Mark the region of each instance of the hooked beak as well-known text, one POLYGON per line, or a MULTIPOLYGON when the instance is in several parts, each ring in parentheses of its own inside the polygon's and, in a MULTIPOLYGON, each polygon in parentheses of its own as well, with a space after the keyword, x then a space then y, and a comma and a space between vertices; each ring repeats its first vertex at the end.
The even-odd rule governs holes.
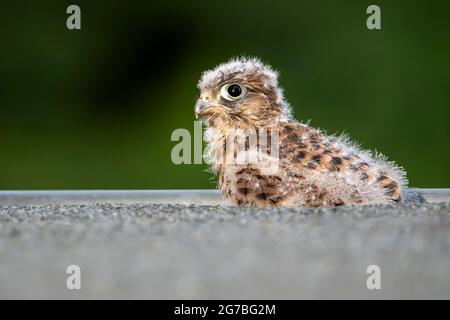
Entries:
POLYGON ((212 103, 206 102, 202 99, 198 99, 195 105, 195 118, 197 119, 201 118, 203 112, 207 109, 213 106, 210 104, 212 103))

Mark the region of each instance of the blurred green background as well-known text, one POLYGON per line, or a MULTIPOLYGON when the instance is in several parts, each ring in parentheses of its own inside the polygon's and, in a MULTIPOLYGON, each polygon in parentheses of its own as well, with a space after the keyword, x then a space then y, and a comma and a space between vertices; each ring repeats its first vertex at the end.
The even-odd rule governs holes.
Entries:
POLYGON ((193 132, 193 107, 197 93, 196 84, 201 72, 236 55, 258 56, 281 72, 281 83, 298 119, 307 120, 330 133, 346 132, 365 147, 381 151, 406 169, 412 186, 427 187, 450 187, 450 1, 204 1, 23 1, 19 0, 13 4, 1 3, 0 86, 0 189, 215 188, 215 180, 205 171, 206 165, 174 165, 171 161, 171 132, 177 128, 186 128, 193 132), (70 3, 81 6, 82 30, 70 32, 66 27, 66 8, 70 3), (371 3, 381 6, 382 30, 366 29, 366 9, 371 3))

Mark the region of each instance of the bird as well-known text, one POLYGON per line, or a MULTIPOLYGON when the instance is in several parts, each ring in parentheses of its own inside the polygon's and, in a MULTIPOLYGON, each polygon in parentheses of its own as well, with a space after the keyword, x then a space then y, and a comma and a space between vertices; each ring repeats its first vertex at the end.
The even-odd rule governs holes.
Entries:
POLYGON ((258 58, 250 57, 237 57, 230 60, 202 73, 197 86, 200 93, 195 104, 195 117, 205 124, 204 138, 207 144, 205 156, 212 172, 218 176, 218 187, 223 195, 234 205, 261 208, 294 207, 323 207, 332 206, 400 203, 405 201, 405 192, 408 182, 404 169, 388 159, 382 154, 365 150, 353 142, 345 135, 329 135, 324 131, 293 119, 291 106, 287 101, 278 82, 278 72, 258 58), (250 143, 250 138, 256 135, 256 143, 250 143), (239 146, 233 148, 230 141, 234 142, 239 146), (257 161, 247 161, 253 156, 257 161), (240 144, 235 139, 243 138, 240 144), (225 161, 230 158, 235 161, 225 161))

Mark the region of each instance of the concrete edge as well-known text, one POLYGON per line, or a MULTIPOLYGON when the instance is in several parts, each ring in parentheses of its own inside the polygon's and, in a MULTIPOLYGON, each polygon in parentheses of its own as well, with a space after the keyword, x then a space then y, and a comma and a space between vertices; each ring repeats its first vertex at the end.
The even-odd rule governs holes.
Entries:
MULTIPOLYGON (((105 203, 123 203, 127 204, 136 203, 174 203, 189 204, 212 205, 226 204, 227 203, 221 196, 218 190, 5 190, 0 192, 0 206, 39 205, 59 205, 105 203)), ((426 201, 431 203, 442 202, 450 202, 450 189, 435 189, 411 188, 410 190, 420 193, 424 197, 426 201)))

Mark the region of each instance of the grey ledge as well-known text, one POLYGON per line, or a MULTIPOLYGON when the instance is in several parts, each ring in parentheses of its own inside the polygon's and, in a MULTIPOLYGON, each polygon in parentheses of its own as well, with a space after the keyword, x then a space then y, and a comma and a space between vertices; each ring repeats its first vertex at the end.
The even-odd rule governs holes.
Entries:
MULTIPOLYGON (((9 190, 7 191, 0 191, 0 206, 41 205, 59 205, 82 204, 109 203, 122 203, 126 204, 141 203, 158 203, 181 204, 214 205, 219 205, 228 203, 221 196, 218 190, 9 190)), ((432 203, 443 202, 450 202, 450 189, 436 189, 412 188, 407 190, 417 192, 425 198, 426 202, 432 203)))

